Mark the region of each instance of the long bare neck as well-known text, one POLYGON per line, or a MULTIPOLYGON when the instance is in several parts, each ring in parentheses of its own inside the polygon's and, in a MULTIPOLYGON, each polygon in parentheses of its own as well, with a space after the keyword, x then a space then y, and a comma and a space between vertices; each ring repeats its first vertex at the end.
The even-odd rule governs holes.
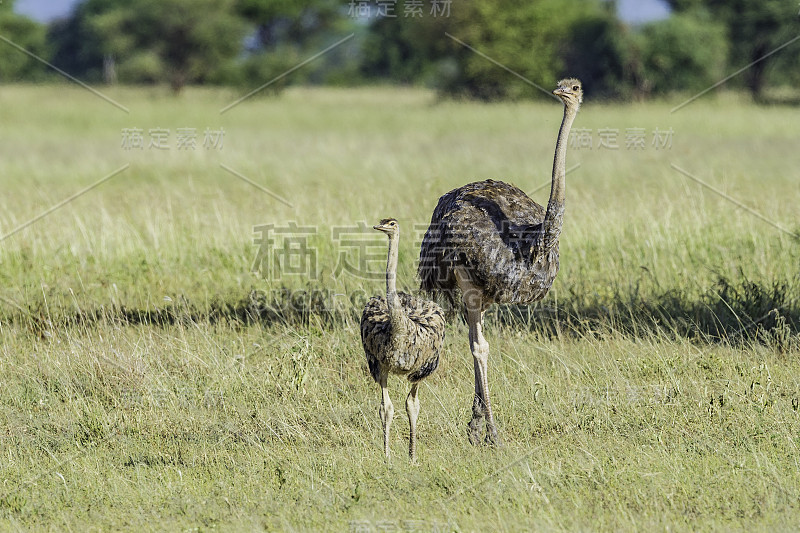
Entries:
POLYGON ((566 155, 570 130, 578 109, 565 104, 564 113, 557 140, 553 166, 551 192, 543 224, 539 250, 547 253, 557 242, 561 231, 565 206, 565 193, 566 155))
POLYGON ((386 272, 386 286, 387 292, 386 299, 391 323, 395 326, 401 322, 403 316, 400 301, 396 287, 396 283, 398 260, 398 235, 389 236, 389 247, 386 272))

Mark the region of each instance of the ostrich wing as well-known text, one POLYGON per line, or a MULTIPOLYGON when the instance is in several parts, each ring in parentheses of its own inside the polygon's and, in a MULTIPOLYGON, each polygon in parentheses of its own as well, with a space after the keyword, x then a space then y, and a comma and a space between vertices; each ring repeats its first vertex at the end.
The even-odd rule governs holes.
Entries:
POLYGON ((428 292, 444 292, 453 300, 452 292, 456 288, 454 268, 460 264, 466 267, 474 284, 481 288, 485 299, 499 303, 529 303, 540 299, 547 293, 558 270, 558 246, 554 246, 547 254, 534 255, 546 210, 515 186, 497 181, 487 180, 469 184, 449 192, 440 198, 423 241, 420 257, 419 272, 422 289, 428 292))
POLYGON ((399 295, 404 321, 403 333, 395 332, 392 327, 385 298, 381 297, 374 297, 369 300, 362 315, 361 323, 362 343, 366 354, 370 373, 375 380, 379 380, 381 368, 386 367, 390 373, 407 374, 409 381, 415 382, 424 378, 437 368, 445 331, 445 321, 443 309, 433 302, 415 297, 400 291, 399 295))

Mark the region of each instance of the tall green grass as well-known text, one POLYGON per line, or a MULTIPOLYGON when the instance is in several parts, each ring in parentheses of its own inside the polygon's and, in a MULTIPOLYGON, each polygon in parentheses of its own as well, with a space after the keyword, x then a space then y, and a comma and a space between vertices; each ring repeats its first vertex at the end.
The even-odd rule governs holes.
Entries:
MULTIPOLYGON (((380 396, 365 371, 357 324, 363 299, 381 292, 385 237, 369 235, 375 278, 333 273, 346 244, 331 237, 334 230, 393 216, 401 221, 400 284, 413 290, 419 239, 440 194, 471 180, 490 178, 511 181, 545 203, 561 107, 555 103, 480 104, 436 101, 430 92, 393 89, 291 89, 278 98, 254 98, 220 115, 238 95, 220 90, 190 90, 178 100, 161 90, 111 89, 106 94, 130 109, 129 115, 77 87, 0 87, 0 234, 6 234, 127 163, 128 169, 0 242, 0 403, 2 444, 0 514, 4 527, 30 529, 349 529, 361 526, 432 530, 525 529, 785 529, 797 523, 800 479, 797 474, 800 315, 799 234, 800 122, 795 108, 750 106, 729 95, 701 99, 673 114, 674 102, 624 106, 586 103, 574 126, 591 130, 594 148, 570 149, 566 216, 561 245, 561 271, 548 297, 532 308, 495 308, 488 318, 491 387, 504 447, 470 447, 465 432, 471 401, 472 368, 463 323, 450 325, 442 366, 423 386, 419 466, 409 466, 404 456, 405 421, 397 415, 390 463, 383 462, 377 411, 380 396), (306 242, 315 251, 318 276, 285 273, 267 278, 255 270, 257 225, 314 227, 306 242), (124 150, 122 128, 170 128, 170 150, 124 150), (223 150, 177 150, 177 128, 225 130, 223 150), (644 128, 647 144, 640 150, 625 149, 627 128, 644 128), (618 130, 619 150, 597 148, 599 129, 618 130), (656 149, 651 143, 653 130, 673 130, 671 149, 656 149), (289 202, 291 207, 220 167, 221 163, 289 202), (673 169, 677 165, 724 196, 673 169)), ((400 406, 407 387, 393 380, 391 394, 400 406)))

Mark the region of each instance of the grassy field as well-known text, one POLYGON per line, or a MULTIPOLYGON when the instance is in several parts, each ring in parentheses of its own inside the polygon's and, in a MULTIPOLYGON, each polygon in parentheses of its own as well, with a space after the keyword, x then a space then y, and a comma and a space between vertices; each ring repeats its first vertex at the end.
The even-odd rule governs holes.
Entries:
POLYGON ((357 229, 391 215, 402 223, 399 284, 413 290, 419 241, 440 194, 475 179, 505 179, 545 203, 561 106, 555 102, 493 104, 439 102, 427 91, 387 89, 291 89, 279 97, 250 99, 220 114, 239 95, 221 90, 190 90, 177 100, 161 89, 108 89, 107 96, 130 110, 126 113, 80 87, 0 87, 0 480, 0 528, 7 530, 332 530, 336 531, 621 530, 786 530, 800 527, 800 149, 800 109, 752 106, 732 95, 705 97, 671 114, 676 102, 621 106, 587 102, 575 122, 578 136, 568 155, 567 211, 561 245, 561 271, 547 299, 530 308, 495 308, 488 318, 490 384, 503 447, 471 447, 466 437, 473 378, 465 325, 458 319, 449 326, 441 368, 420 389, 419 465, 408 464, 404 400, 408 384, 389 381, 396 408, 391 461, 384 462, 378 413, 379 388, 368 378, 358 330, 360 307, 368 296, 383 291, 386 237, 357 229), (195 130, 197 147, 181 149, 179 129, 195 130), (203 146, 206 130, 224 133, 223 147, 203 146), (133 127, 143 131, 144 149, 126 147, 133 127), (149 148, 157 129, 169 130, 165 149, 149 148), (644 147, 625 146, 643 131, 644 147))

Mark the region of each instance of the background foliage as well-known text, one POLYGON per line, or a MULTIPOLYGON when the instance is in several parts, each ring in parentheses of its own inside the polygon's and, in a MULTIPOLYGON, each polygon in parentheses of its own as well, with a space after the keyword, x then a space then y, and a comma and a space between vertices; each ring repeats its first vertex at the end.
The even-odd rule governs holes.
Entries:
MULTIPOLYGON (((46 48, 45 30, 42 26, 27 18, 13 13, 13 1, 0 2, 0 36, 34 54, 41 56, 47 55, 46 48)), ((0 43, 0 82, 27 81, 37 81, 43 77, 44 71, 40 63, 8 43, 0 43)))
MULTIPOLYGON (((186 84, 219 84, 258 87, 351 33, 355 37, 270 87, 273 92, 293 83, 354 84, 384 82, 436 87, 441 94, 491 100, 543 96, 534 86, 463 45, 459 40, 528 80, 547 87, 566 74, 584 79, 588 98, 638 99, 672 93, 697 91, 750 63, 756 63, 730 84, 748 90, 756 101, 768 101, 782 87, 790 87, 800 79, 800 44, 791 43, 774 55, 768 54, 800 34, 800 15, 795 0, 769 0, 762 2, 707 0, 671 0, 671 17, 635 27, 619 20, 615 1, 596 0, 537 0, 520 4, 505 0, 443 2, 303 0, 295 3, 285 0, 131 0, 84 0, 71 15, 46 27, 14 14, 8 1, 0 7, 0 34, 82 80, 93 82, 146 84, 167 83, 177 92, 186 84)), ((37 80, 53 73, 9 45, 0 49, 0 80, 37 80)))

